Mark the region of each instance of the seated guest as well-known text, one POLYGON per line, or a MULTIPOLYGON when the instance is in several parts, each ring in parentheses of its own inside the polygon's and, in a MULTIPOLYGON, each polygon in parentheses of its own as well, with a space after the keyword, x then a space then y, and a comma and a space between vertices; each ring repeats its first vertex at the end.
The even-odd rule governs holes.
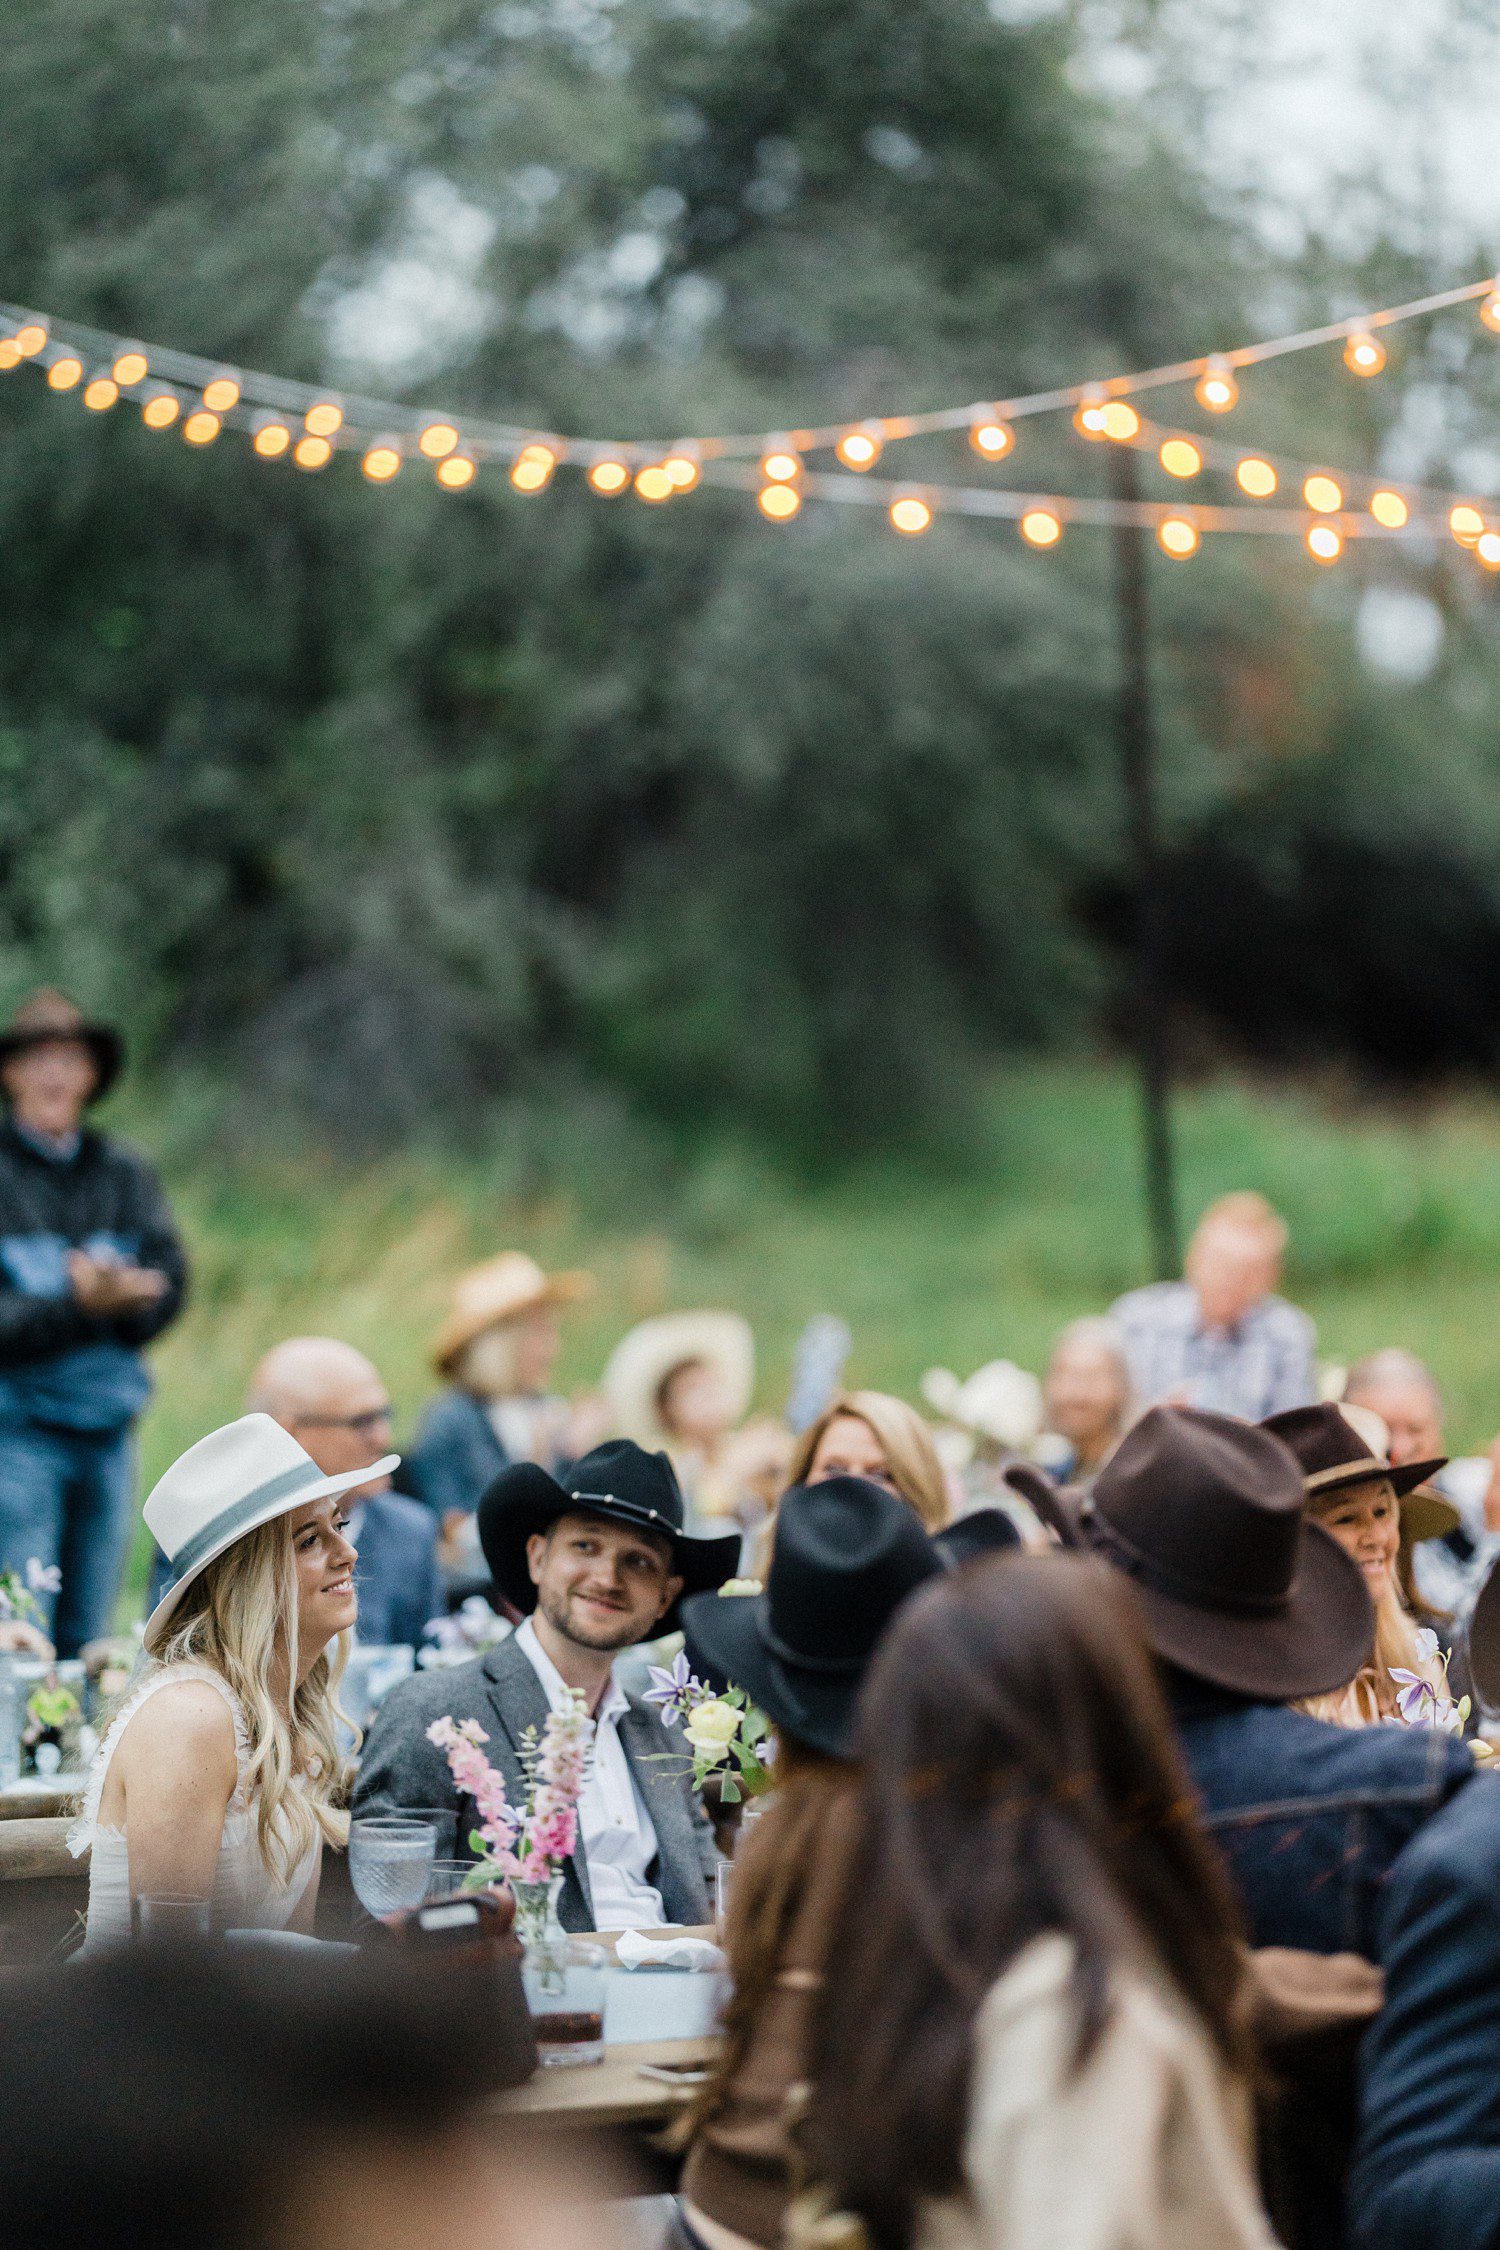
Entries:
POLYGON ((1417 1626, 1403 1599, 1397 1570, 1403 1535, 1417 1542, 1440 1536, 1458 1523, 1457 1511, 1426 1485, 1443 1460, 1418 1460, 1396 1468, 1387 1454, 1387 1432, 1379 1417, 1357 1406, 1325 1404, 1293 1409, 1263 1424, 1294 1452, 1305 1474, 1308 1516, 1332 1535, 1361 1569, 1376 1617, 1373 1658, 1344 1689, 1303 1702, 1302 1708, 1339 1726, 1363 1726, 1394 1718, 1402 1682, 1393 1677, 1393 1666, 1418 1674, 1440 1690, 1444 1677, 1442 1664, 1424 1653, 1417 1626))
POLYGON ((789 1487, 812 1484, 827 1476, 855 1477, 877 1483, 906 1502, 929 1532, 935 1532, 951 1521, 954 1511, 948 1479, 927 1424, 916 1410, 901 1399, 877 1391, 859 1390, 838 1394, 820 1417, 800 1436, 789 1468, 789 1487))
POLYGON ((725 2013, 725 2047, 687 2125, 690 2143, 682 2178, 681 2240, 713 2250, 777 2246, 791 2186, 790 2097, 806 2073, 810 2019, 848 1870, 857 1771, 852 1763, 855 1701, 865 1667, 898 1604, 942 1567, 935 1547, 905 1504, 883 1489, 843 1476, 789 1491, 782 1503, 765 1594, 757 1599, 701 1597, 685 1605, 686 1648, 693 1670, 744 1689, 773 1722, 777 1745, 773 1787, 736 1853, 725 1937, 733 1989, 725 2013))
POLYGON ((612 1352, 602 1380, 603 1401, 612 1431, 649 1449, 665 1450, 673 1464, 694 1522, 728 1518, 750 1523, 762 1519, 783 1487, 794 1440, 785 1425, 765 1415, 746 1422, 754 1388, 754 1344, 749 1324, 737 1313, 707 1310, 665 1314, 642 1321, 629 1331, 612 1352))
POLYGON ((800 2141, 818 2188, 792 2208, 787 2244, 912 2245, 918 2250, 1033 2250, 1045 2243, 1100 2250, 1275 2250, 1253 2177, 1249 2050, 1235 1997, 1241 1969, 1239 1921, 1222 1872, 1199 1826, 1181 1810, 1188 1783, 1129 1597, 1101 1566, 1075 1558, 1029 1557, 954 1576, 917 1594, 895 1620, 869 1671, 859 1721, 860 1790, 814 2035, 811 2103, 800 2141), (835 2234, 831 2211, 859 2223, 835 2234))
POLYGON ((529 1462, 504 1470, 480 1503, 478 1536, 498 1590, 519 1611, 534 1612, 508 1639, 470 1663, 420 1674, 392 1688, 374 1719, 361 1758, 354 1807, 357 1817, 431 1807, 456 1812, 461 1855, 478 1816, 472 1800, 460 1798, 445 1757, 427 1738, 428 1726, 441 1717, 476 1720, 489 1739, 486 1756, 503 1773, 511 1803, 523 1801, 522 1739, 575 1691, 583 1695, 597 1728, 580 1807, 580 1850, 567 1863, 558 1911, 565 1928, 578 1930, 703 1923, 712 1917, 704 1861, 710 1846, 706 1824, 692 1793, 682 1738, 668 1733, 656 1712, 618 1687, 614 1666, 618 1652, 674 1628, 681 1594, 715 1589, 735 1572, 739 1536, 699 1539, 684 1535, 682 1495, 665 1457, 616 1440, 583 1457, 561 1481, 529 1462))
MULTIPOLYGON (((1413 1588, 1423 1606, 1462 1626, 1500 1551, 1500 1478, 1493 1453, 1443 1461, 1431 1482, 1458 1512, 1459 1523, 1412 1557, 1413 1588)), ((1395 1466, 1445 1456, 1443 1397, 1434 1376, 1421 1360, 1406 1350, 1391 1347, 1368 1356, 1351 1369, 1344 1388, 1344 1401, 1379 1414, 1389 1433, 1389 1457, 1395 1466)))
MULTIPOLYGON (((369 1469, 389 1448, 392 1412, 388 1393, 372 1363, 355 1349, 337 1340, 306 1337, 289 1340, 265 1355, 252 1378, 248 1409, 268 1414, 292 1434, 326 1475, 369 1469)), ((415 1646, 442 1605, 436 1554, 437 1526, 429 1509, 392 1491, 388 1472, 346 1491, 347 1538, 357 1551, 358 1639, 369 1645, 403 1643, 415 1646)))
MULTIPOLYGON (((197 1442, 166 1472, 144 1505, 145 1522, 172 1565, 174 1580, 144 1626, 146 1669, 100 1746, 69 1843, 76 1856, 91 1845, 87 1950, 131 1938, 133 1899, 165 1893, 205 1899, 215 1928, 312 1928, 323 1842, 342 1844, 347 1834, 335 1693, 355 1618, 354 1551, 346 1537, 342 1497, 370 1475, 370 1465, 331 1477, 270 1417, 253 1413, 197 1442)), ((381 1474, 396 1464, 389 1455, 373 1466, 381 1474)))
POLYGON ((1398 1727, 1338 1729, 1287 1706, 1344 1688, 1371 1661, 1375 1622, 1360 1570, 1330 1536, 1305 1518, 1302 1467, 1280 1438, 1226 1416, 1158 1406, 1142 1415, 1085 1495, 1032 1474, 1020 1488, 1068 1544, 1092 1550, 1131 1579, 1148 1642, 1163 1666, 1168 1700, 1209 1832, 1226 1858, 1255 1945, 1371 1955, 1380 1889, 1402 1847, 1473 1772, 1472 1753, 1446 1733, 1398 1727))
POLYGON ((434 1346, 433 1366, 450 1387, 427 1407, 404 1467, 412 1493, 432 1510, 440 1523, 443 1563, 456 1593, 483 1590, 474 1515, 481 1497, 507 1464, 531 1461, 554 1473, 570 1458, 570 1408, 547 1388, 560 1348, 559 1309, 589 1293, 593 1279, 580 1271, 547 1274, 527 1255, 508 1251, 463 1275, 455 1288, 452 1308, 434 1346))
POLYGON ((1206 1210, 1188 1248, 1183 1281, 1157 1283, 1125 1295, 1112 1308, 1111 1318, 1119 1331, 1139 1402, 1187 1405, 1253 1421, 1316 1398, 1314 1327, 1309 1317, 1276 1294, 1288 1237, 1285 1222, 1259 1193, 1243 1192, 1224 1196, 1206 1210))
POLYGON ((1082 1482, 1095 1473, 1114 1450, 1129 1421, 1132 1409, 1131 1376, 1121 1334, 1111 1320, 1084 1317, 1064 1327, 1054 1343, 1043 1381, 1044 1434, 1039 1452, 1050 1472, 1069 1482, 1082 1482))

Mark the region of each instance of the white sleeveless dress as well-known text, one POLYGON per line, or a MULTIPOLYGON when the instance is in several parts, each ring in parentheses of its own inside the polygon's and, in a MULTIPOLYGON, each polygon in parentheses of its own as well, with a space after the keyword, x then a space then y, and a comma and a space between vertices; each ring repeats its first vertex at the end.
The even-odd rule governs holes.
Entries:
POLYGON ((188 1680, 208 1682, 224 1699, 233 1719, 238 1778, 227 1808, 211 1900, 211 1920, 214 1931, 286 1928, 318 1866, 320 1843, 316 1838, 283 1887, 267 1871, 257 1841, 255 1815, 243 1789, 249 1754, 249 1731, 241 1708, 229 1684, 209 1666, 188 1662, 152 1668, 120 1709, 95 1757, 79 1817, 67 1836, 74 1857, 91 1850, 85 1953, 131 1939, 131 1909, 127 1841, 124 1829, 99 1824, 98 1813, 109 1762, 133 1716, 149 1698, 188 1680))

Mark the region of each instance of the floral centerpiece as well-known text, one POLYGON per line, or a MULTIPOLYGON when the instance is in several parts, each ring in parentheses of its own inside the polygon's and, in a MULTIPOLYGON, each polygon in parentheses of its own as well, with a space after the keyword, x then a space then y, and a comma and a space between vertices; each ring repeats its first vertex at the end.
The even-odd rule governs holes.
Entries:
POLYGON ((60 1590, 61 1572, 59 1566, 45 1566, 33 1556, 26 1564, 24 1574, 14 1569, 0 1571, 0 1622, 22 1622, 40 1629, 44 1626, 44 1615, 37 1597, 41 1594, 55 1594, 60 1590))
MULTIPOLYGON (((1419 1656, 1430 1671, 1420 1672, 1405 1667, 1391 1667, 1389 1677, 1399 1684, 1395 1710, 1399 1722, 1408 1726, 1429 1728, 1462 1737, 1471 1712, 1471 1699, 1466 1695, 1456 1700, 1449 1694, 1448 1663, 1435 1633, 1425 1628, 1417 1634, 1419 1656)), ((1475 1756, 1489 1756, 1489 1745, 1474 1743, 1475 1756)))
POLYGON ((466 1662, 498 1645, 508 1636, 512 1629, 508 1621, 496 1612, 482 1595, 472 1595, 462 1602, 456 1613, 431 1620, 425 1629, 429 1638, 417 1653, 417 1665, 425 1669, 450 1667, 466 1662))
POLYGON ((731 1686, 721 1695, 693 1674, 684 1652, 679 1652, 670 1668, 652 1667, 644 1700, 660 1708, 664 1722, 679 1727, 692 1749, 692 1785, 701 1793, 710 1778, 717 1779, 719 1800, 726 1805, 762 1795, 770 1788, 771 1729, 768 1721, 741 1689, 731 1686))

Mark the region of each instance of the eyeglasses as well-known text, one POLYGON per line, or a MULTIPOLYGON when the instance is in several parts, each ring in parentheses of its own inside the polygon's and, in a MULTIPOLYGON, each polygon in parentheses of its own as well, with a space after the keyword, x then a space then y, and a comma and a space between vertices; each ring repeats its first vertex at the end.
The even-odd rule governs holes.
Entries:
POLYGON ((394 1410, 389 1401, 381 1406, 357 1415, 342 1418, 305 1416, 298 1418, 298 1426, 304 1429, 340 1429, 371 1438, 382 1428, 389 1428, 394 1410))

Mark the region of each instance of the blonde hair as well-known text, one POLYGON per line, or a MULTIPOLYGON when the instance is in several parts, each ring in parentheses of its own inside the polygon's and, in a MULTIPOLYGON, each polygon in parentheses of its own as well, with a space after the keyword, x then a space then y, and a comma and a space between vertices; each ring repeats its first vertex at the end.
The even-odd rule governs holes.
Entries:
POLYGON ((863 1422, 880 1444, 895 1488, 930 1533, 944 1528, 952 1519, 952 1501, 945 1472, 929 1428, 915 1409, 901 1399, 871 1389, 838 1393, 823 1414, 802 1435, 793 1454, 787 1477, 788 1487, 804 1483, 829 1424, 843 1416, 863 1422))
MULTIPOLYGON (((1400 1685, 1390 1677, 1393 1665, 1410 1670, 1439 1683, 1440 1669, 1423 1656, 1418 1627, 1406 1605, 1399 1587, 1398 1568, 1394 1566, 1375 1608, 1375 1638, 1372 1658, 1345 1687, 1304 1701, 1298 1706, 1313 1716, 1344 1727, 1370 1725, 1394 1718, 1400 1685)), ((1307 1512, 1315 1522, 1321 1511, 1313 1504, 1307 1512)), ((1331 1497, 1329 1505, 1344 1494, 1331 1497)))
POLYGON ((337 1847, 347 1841, 348 1815, 339 1809, 352 1769, 339 1750, 338 1726, 350 1724, 336 1702, 337 1685, 348 1658, 348 1635, 340 1635, 292 1692, 290 1716, 276 1691, 281 1681, 295 1681, 298 1591, 289 1515, 250 1530, 205 1569, 145 1648, 161 1666, 190 1662, 207 1666, 226 1680, 243 1714, 249 1737, 249 1757, 241 1782, 246 1799, 255 1811, 258 1848, 269 1876, 283 1887, 318 1836, 337 1847))

